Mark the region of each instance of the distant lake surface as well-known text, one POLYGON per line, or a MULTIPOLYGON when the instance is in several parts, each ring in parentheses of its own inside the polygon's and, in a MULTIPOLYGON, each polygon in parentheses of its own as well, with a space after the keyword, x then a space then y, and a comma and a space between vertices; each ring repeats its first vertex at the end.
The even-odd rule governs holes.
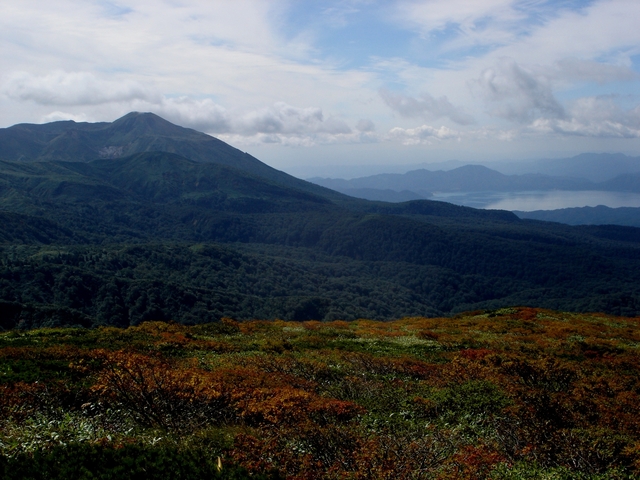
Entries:
POLYGON ((544 210, 552 210, 566 208, 604 205, 611 208, 626 207, 640 207, 640 194, 636 193, 601 191, 529 191, 525 192, 471 192, 435 193, 432 199, 477 208, 527 211, 544 210))

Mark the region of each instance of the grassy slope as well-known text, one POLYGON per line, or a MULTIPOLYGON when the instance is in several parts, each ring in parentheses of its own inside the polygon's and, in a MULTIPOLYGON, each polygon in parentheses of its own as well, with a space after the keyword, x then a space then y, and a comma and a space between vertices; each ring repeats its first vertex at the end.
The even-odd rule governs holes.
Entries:
POLYGON ((224 322, 190 327, 156 321, 125 329, 48 329, 0 333, 0 451, 4 462, 22 462, 35 452, 76 448, 80 455, 96 455, 73 445, 97 445, 107 449, 131 445, 148 452, 202 451, 202 465, 215 465, 215 458, 259 472, 275 468, 288 478, 510 478, 629 478, 640 470, 640 366, 638 352, 640 333, 638 319, 564 313, 530 308, 470 312, 448 319, 414 317, 386 323, 363 320, 351 322, 224 322))

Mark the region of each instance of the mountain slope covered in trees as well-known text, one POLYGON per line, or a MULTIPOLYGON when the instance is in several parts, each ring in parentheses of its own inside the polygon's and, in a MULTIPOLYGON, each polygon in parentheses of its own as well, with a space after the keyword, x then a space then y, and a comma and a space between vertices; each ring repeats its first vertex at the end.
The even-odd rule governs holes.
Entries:
POLYGON ((171 124, 151 114, 130 114, 112 123, 21 125, 0 131, 0 214, 5 226, 0 232, 0 300, 6 312, 2 327, 72 324, 91 325, 105 324, 128 325, 158 318, 195 324, 220 318, 353 319, 362 317, 388 319, 411 315, 443 315, 476 308, 494 308, 518 304, 579 311, 601 311, 632 316, 640 312, 640 230, 611 227, 589 228, 522 220, 510 212, 477 210, 441 202, 419 200, 394 204, 359 200, 289 176, 209 136, 171 124))

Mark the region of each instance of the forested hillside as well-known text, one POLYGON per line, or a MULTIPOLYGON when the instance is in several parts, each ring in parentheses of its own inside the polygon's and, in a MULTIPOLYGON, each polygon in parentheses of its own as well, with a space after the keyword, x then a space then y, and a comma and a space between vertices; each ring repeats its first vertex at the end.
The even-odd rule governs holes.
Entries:
POLYGON ((578 311, 598 311, 626 315, 640 314, 640 229, 617 227, 586 228, 523 220, 508 211, 486 211, 425 200, 392 204, 358 200, 286 175, 209 136, 171 124, 151 114, 131 114, 113 123, 21 125, 0 131, 0 219, 0 298, 4 312, 2 328, 68 325, 136 325, 142 321, 162 319, 194 324, 212 321, 225 316, 241 319, 329 320, 366 318, 391 319, 414 315, 447 315, 470 309, 523 305, 578 311))
POLYGON ((584 207, 568 208, 552 210, 542 210, 526 212, 514 212, 521 218, 563 223, 571 225, 620 225, 625 226, 640 227, 640 208, 634 207, 624 207, 612 208, 601 205, 594 207, 584 207))

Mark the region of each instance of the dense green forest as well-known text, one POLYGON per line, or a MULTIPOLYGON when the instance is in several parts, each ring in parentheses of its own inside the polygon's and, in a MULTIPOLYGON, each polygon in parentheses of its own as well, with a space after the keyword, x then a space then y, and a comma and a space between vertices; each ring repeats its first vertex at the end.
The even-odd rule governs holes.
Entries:
POLYGON ((73 325, 134 325, 146 320, 173 320, 189 324, 210 322, 226 316, 241 319, 327 320, 390 319, 415 315, 449 315, 472 309, 524 305, 576 311, 600 311, 621 315, 640 315, 640 229, 614 226, 577 227, 520 219, 508 211, 483 211, 434 201, 415 201, 393 204, 355 199, 287 175, 207 135, 171 124, 154 115, 132 113, 112 123, 90 124, 68 122, 0 128, 0 294, 1 328, 73 325))
POLYGON ((441 266, 385 260, 376 261, 358 260, 348 256, 328 255, 309 248, 272 246, 161 243, 152 245, 65 246, 8 246, 0 248, 0 296, 4 313, 0 325, 4 328, 73 325, 134 325, 146 320, 174 320, 190 324, 211 322, 222 317, 303 320, 313 319, 326 320, 368 318, 392 319, 401 316, 422 315, 435 316, 479 306, 485 307, 536 302, 545 306, 569 305, 577 311, 633 310, 628 302, 637 296, 638 272, 620 262, 618 272, 628 271, 626 291, 610 285, 585 268, 580 279, 557 277, 560 266, 540 270, 544 257, 536 264, 532 258, 530 276, 546 286, 547 291, 564 292, 565 298, 538 298, 542 291, 521 278, 482 272, 472 274, 441 266), (572 286, 586 288, 590 291, 572 290, 572 286))

